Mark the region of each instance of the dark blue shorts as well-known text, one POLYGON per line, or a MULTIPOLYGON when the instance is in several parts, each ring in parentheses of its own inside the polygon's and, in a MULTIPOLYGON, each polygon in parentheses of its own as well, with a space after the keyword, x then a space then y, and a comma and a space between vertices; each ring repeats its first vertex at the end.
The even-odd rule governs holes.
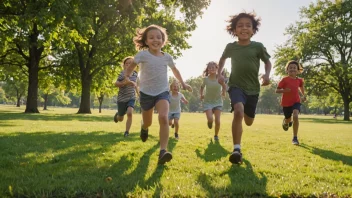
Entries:
POLYGON ((127 102, 119 102, 117 103, 118 107, 118 115, 120 116, 124 116, 126 114, 128 106, 129 107, 135 108, 134 107, 135 103, 135 99, 132 99, 127 102))
POLYGON ((253 118, 255 117, 256 106, 257 106, 259 94, 253 95, 248 95, 244 93, 244 91, 239 88, 235 87, 230 87, 228 91, 231 102, 231 108, 232 106, 231 112, 233 111, 234 105, 240 102, 243 103, 244 107, 244 112, 248 117, 253 118))
POLYGON ((291 117, 294 109, 296 109, 300 112, 301 103, 296 103, 292 106, 288 107, 283 107, 283 110, 285 118, 286 119, 292 118, 291 117))
POLYGON ((142 92, 140 92, 140 102, 141 108, 145 111, 147 111, 153 108, 159 100, 168 100, 166 101, 170 102, 169 97, 169 92, 167 91, 164 92, 156 96, 152 96, 145 94, 142 92))

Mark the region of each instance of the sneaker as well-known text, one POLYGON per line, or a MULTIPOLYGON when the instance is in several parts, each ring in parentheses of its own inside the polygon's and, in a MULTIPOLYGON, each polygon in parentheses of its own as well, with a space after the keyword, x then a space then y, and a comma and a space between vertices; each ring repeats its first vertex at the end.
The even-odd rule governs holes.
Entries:
POLYGON ((178 141, 179 137, 178 133, 175 133, 175 139, 177 139, 178 141))
POLYGON ((144 143, 148 138, 148 129, 144 130, 145 129, 141 128, 140 137, 144 143))
POLYGON ((129 136, 129 132, 127 130, 126 132, 125 130, 124 137, 128 137, 129 136))
POLYGON ((209 129, 212 129, 212 125, 213 123, 212 122, 208 122, 207 124, 209 129))
POLYGON ((292 121, 290 122, 289 123, 289 127, 292 127, 293 123, 292 121))
POLYGON ((287 131, 289 127, 289 126, 290 125, 285 123, 285 119, 283 119, 282 127, 284 131, 287 131))
POLYGON ((215 135, 214 138, 215 141, 219 141, 219 137, 215 135))
POLYGON ((160 150, 159 158, 158 160, 158 164, 166 164, 164 163, 168 162, 172 159, 172 155, 171 153, 166 151, 167 150, 160 150))
POLYGON ((118 112, 116 112, 116 114, 114 116, 114 122, 117 123, 118 121, 118 112))
POLYGON ((299 145, 299 141, 298 141, 297 137, 294 137, 292 140, 292 144, 295 145, 299 145))
POLYGON ((171 128, 174 128, 174 124, 173 125, 172 123, 171 128))
POLYGON ((240 150, 241 149, 234 149, 234 150, 231 155, 230 154, 229 161, 233 164, 241 164, 242 162, 242 154, 240 150))

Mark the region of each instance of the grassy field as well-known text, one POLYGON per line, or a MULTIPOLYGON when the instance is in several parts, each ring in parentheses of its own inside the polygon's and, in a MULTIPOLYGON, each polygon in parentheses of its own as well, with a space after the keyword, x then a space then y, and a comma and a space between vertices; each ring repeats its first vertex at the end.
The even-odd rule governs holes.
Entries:
POLYGON ((244 163, 240 166, 232 164, 227 160, 232 149, 231 126, 232 117, 231 113, 223 113, 221 119, 220 142, 212 141, 214 131, 207 128, 205 114, 182 113, 181 118, 180 140, 173 139, 173 130, 170 131, 169 151, 173 152, 173 160, 165 165, 157 165, 159 148, 157 115, 153 120, 148 141, 144 143, 139 138, 141 114, 135 114, 130 137, 123 138, 125 123, 113 123, 114 110, 104 110, 100 115, 96 109, 91 115, 77 115, 77 109, 51 108, 38 114, 24 114, 24 108, 0 105, 0 197, 161 197, 309 197, 326 197, 331 196, 352 197, 352 123, 325 116, 300 115, 299 147, 291 145, 292 131, 284 132, 280 126, 283 116, 273 115, 258 115, 252 127, 244 127, 243 144, 244 163))

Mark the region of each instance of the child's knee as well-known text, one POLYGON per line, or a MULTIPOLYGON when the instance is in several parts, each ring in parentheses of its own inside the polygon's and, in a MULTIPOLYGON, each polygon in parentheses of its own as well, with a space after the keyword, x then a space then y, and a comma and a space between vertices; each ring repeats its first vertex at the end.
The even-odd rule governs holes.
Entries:
POLYGON ((244 117, 244 113, 243 108, 237 107, 237 109, 235 105, 234 112, 234 116, 237 120, 238 117, 238 119, 242 119, 244 117))
POLYGON ((168 124, 169 122, 168 115, 164 115, 162 114, 160 115, 159 113, 159 118, 158 116, 160 124, 168 124))

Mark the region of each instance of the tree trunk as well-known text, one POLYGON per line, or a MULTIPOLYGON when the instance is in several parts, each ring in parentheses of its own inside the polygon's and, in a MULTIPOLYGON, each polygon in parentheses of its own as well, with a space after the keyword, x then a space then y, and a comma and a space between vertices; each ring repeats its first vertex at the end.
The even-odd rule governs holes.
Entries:
POLYGON ((21 97, 17 97, 17 102, 16 107, 20 107, 20 101, 21 97))
POLYGON ((348 99, 348 94, 350 93, 345 93, 342 98, 343 98, 344 106, 344 119, 342 120, 349 121, 350 119, 350 114, 349 105, 350 101, 348 99))
POLYGON ((81 97, 81 101, 78 113, 81 114, 91 114, 90 103, 90 89, 92 81, 92 79, 87 75, 82 81, 82 88, 81 97))
POLYGON ((27 100, 25 113, 39 113, 38 108, 37 100, 38 92, 38 81, 39 63, 41 55, 44 49, 42 46, 38 48, 38 38, 39 34, 38 31, 37 26, 34 22, 32 31, 29 37, 29 54, 27 66, 29 75, 28 90, 27 100))
POLYGON ((46 94, 48 93, 44 94, 44 105, 43 110, 47 110, 47 104, 48 98, 48 94, 46 94))
POLYGON ((99 113, 101 113, 102 105, 104 98, 104 94, 102 93, 101 93, 99 98, 98 96, 99 106, 99 113))

